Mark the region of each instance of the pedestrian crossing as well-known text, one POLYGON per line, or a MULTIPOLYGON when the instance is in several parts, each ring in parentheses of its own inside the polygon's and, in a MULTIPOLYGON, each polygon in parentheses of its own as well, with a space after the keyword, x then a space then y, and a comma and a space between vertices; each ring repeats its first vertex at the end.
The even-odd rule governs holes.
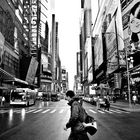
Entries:
MULTIPOLYGON (((24 110, 26 114, 39 114, 37 113, 45 114, 47 113, 52 114, 56 113, 61 114, 66 112, 69 111, 68 109, 64 108, 33 108, 29 110, 24 109, 15 109, 3 110, 5 109, 1 110, 0 109, 0 114, 9 113, 10 113, 11 110, 13 113, 18 113, 16 114, 22 113, 23 110, 24 110)), ((132 112, 122 111, 124 110, 112 109, 108 110, 110 111, 106 110, 98 110, 90 108, 86 108, 86 111, 89 112, 93 113, 94 114, 122 114, 126 113, 128 114, 132 112)))

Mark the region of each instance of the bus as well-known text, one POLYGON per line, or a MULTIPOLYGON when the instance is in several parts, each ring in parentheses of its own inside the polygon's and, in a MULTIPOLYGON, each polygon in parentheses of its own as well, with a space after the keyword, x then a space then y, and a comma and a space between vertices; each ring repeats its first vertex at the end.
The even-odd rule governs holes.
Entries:
POLYGON ((10 105, 23 105, 27 106, 35 104, 36 98, 36 91, 34 90, 32 90, 28 88, 17 88, 13 90, 11 90, 10 97, 10 105))

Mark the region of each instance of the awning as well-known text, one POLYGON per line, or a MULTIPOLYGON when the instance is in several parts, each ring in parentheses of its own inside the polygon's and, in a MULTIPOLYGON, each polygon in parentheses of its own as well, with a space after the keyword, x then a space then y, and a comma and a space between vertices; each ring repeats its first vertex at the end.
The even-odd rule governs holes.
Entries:
POLYGON ((28 82, 25 81, 17 78, 14 78, 14 82, 17 82, 22 83, 26 85, 28 85, 28 82))
POLYGON ((9 88, 0 86, 0 89, 5 90, 7 90, 9 88))
POLYGON ((0 69, 0 81, 1 79, 6 80, 13 80, 14 78, 15 77, 1 68, 0 69))
POLYGON ((28 85, 28 82, 25 81, 17 78, 15 77, 12 78, 14 79, 10 79, 4 80, 4 82, 9 83, 15 82, 14 83, 14 85, 23 84, 24 85, 28 85))
POLYGON ((1 79, 4 83, 8 83, 13 84, 12 82, 14 82, 14 85, 28 85, 28 82, 25 81, 15 77, 1 68, 0 69, 0 81, 1 79))

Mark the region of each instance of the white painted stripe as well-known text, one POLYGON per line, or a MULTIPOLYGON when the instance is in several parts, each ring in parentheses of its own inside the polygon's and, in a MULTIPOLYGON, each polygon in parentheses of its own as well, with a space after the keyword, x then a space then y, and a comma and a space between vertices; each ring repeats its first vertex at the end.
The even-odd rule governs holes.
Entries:
POLYGON ((57 110, 55 109, 50 112, 51 113, 53 113, 57 110))
POLYGON ((107 110, 103 110, 106 112, 112 114, 113 112, 107 110))
POLYGON ((49 109, 46 110, 41 113, 45 113, 51 110, 49 109))
POLYGON ((106 113, 100 110, 97 111, 103 114, 106 113))
POLYGON ((122 110, 115 110, 121 113, 129 113, 131 112, 127 112, 122 110))
POLYGON ((20 113, 22 112, 18 110, 16 110, 12 112, 16 113, 20 113))
POLYGON ((118 114, 122 113, 115 110, 110 110, 111 112, 120 113, 118 114))
POLYGON ((91 111, 93 113, 98 113, 90 109, 88 110, 91 111))
POLYGON ((64 111, 64 109, 62 109, 58 112, 61 113, 65 112, 64 111))
POLYGON ((40 109, 38 110, 32 113, 37 113, 43 110, 44 109, 40 109))
POLYGON ((33 109, 31 110, 25 112, 28 113, 35 111, 37 109, 33 109))
POLYGON ((8 112, 8 110, 1 110, 0 113, 2 114, 8 112))

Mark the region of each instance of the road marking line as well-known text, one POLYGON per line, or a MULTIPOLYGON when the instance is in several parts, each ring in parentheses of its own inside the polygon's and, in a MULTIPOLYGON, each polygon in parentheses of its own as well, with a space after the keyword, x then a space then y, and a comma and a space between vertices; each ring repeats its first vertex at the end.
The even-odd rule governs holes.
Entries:
POLYGON ((38 110, 32 113, 37 113, 43 110, 44 109, 40 109, 38 110))
POLYGON ((127 112, 122 110, 115 110, 121 113, 129 113, 131 112, 127 112))
POLYGON ((22 112, 18 110, 16 110, 12 112, 16 113, 20 113, 22 112))
POLYGON ((93 113, 98 113, 90 109, 88 110, 91 111, 93 113))
POLYGON ((55 109, 50 112, 51 113, 53 113, 57 110, 55 109))
POLYGON ((0 113, 2 114, 8 112, 8 110, 1 110, 0 113))
POLYGON ((117 113, 121 114, 122 113, 115 110, 111 110, 109 111, 117 113))
POLYGON ((51 110, 49 109, 46 110, 41 113, 45 113, 51 110))
POLYGON ((106 113, 100 110, 97 111, 103 114, 104 113, 106 113))
POLYGON ((65 112, 64 111, 64 109, 62 109, 58 112, 61 113, 65 112))
POLYGON ((103 110, 106 112, 112 114, 113 112, 107 110, 103 110))
POLYGON ((33 110, 26 111, 26 113, 29 113, 35 111, 37 109, 33 109, 33 110))

